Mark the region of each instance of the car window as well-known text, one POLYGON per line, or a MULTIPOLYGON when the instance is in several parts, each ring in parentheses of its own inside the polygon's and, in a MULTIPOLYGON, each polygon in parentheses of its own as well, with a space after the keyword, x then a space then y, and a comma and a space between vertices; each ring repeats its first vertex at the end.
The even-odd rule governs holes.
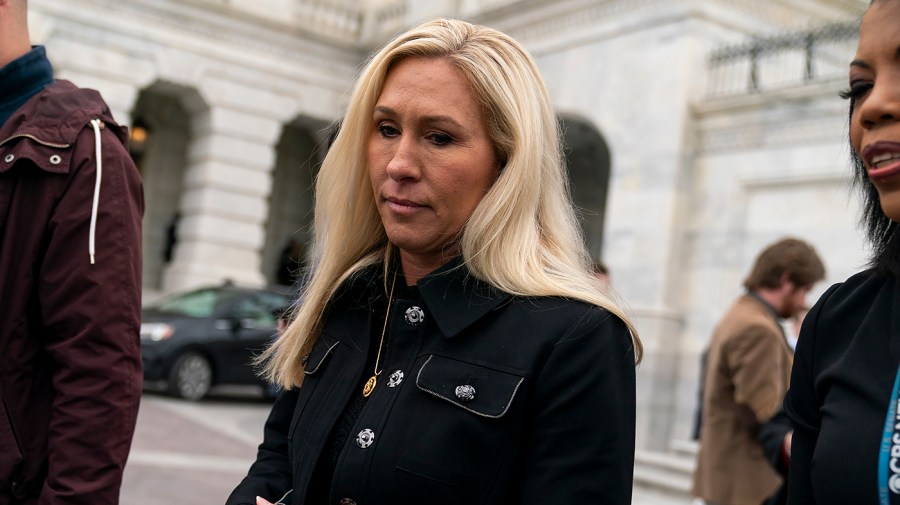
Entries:
POLYGON ((244 320, 248 319, 253 321, 260 326, 274 327, 276 324, 276 318, 275 313, 286 304, 286 297, 277 293, 263 292, 259 292, 240 301, 237 306, 236 313, 238 318, 244 320))
POLYGON ((199 318, 210 317, 221 307, 229 302, 236 297, 239 293, 231 290, 225 290, 217 288, 208 288, 174 296, 163 300, 156 305, 156 308, 162 311, 199 318))

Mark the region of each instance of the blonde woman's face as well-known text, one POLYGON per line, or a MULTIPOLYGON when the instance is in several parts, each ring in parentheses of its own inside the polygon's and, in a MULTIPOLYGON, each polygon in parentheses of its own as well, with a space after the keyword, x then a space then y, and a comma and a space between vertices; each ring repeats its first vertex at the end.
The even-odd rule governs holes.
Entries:
POLYGON ((499 174, 499 168, 481 109, 463 76, 445 59, 411 57, 400 61, 389 72, 373 113, 373 126, 367 150, 369 172, 376 203, 388 238, 400 251, 405 270, 410 260, 420 267, 436 268, 458 253, 458 239, 463 226, 499 174))
POLYGON ((856 55, 850 66, 850 94, 854 100, 854 108, 850 123, 851 144, 864 161, 869 178, 878 191, 882 209, 891 220, 900 222, 900 0, 876 1, 868 10, 863 19, 860 29, 860 37, 856 55))

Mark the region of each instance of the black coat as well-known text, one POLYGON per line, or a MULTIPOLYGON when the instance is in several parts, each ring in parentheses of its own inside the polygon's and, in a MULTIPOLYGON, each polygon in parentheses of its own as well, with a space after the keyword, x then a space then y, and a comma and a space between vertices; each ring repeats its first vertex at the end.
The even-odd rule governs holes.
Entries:
MULTIPOLYGON (((552 503, 631 504, 635 417, 635 372, 632 340, 623 322, 605 310, 587 304, 555 298, 522 298, 500 293, 476 281, 454 263, 419 281, 417 295, 393 301, 380 382, 366 403, 337 462, 329 503, 354 505, 552 503), (407 309, 421 307, 425 320, 417 327, 406 322, 407 309), (469 401, 460 386, 471 386, 475 397, 469 401), (357 435, 370 429, 371 445, 357 435)), ((307 362, 303 387, 283 393, 273 406, 258 455, 247 476, 228 499, 228 505, 254 504, 257 494, 273 502, 293 487, 293 505, 303 504, 313 471, 335 422, 352 395, 361 395, 361 384, 373 371, 366 366, 370 343, 378 343, 384 319, 383 280, 371 270, 356 277, 332 303, 326 325, 307 362)))
POLYGON ((790 468, 788 503, 800 505, 879 504, 878 463, 886 417, 900 357, 900 278, 892 275, 879 275, 870 270, 855 275, 826 291, 804 319, 791 378, 791 388, 785 401, 785 407, 794 427, 790 468))

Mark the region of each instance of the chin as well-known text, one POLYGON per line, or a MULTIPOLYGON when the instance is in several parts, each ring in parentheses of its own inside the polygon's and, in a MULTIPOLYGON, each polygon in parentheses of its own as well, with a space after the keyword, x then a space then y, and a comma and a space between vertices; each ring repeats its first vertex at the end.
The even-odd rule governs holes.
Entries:
POLYGON ((894 222, 900 223, 900 190, 894 190, 896 191, 884 192, 879 192, 880 202, 881 207, 885 215, 894 222))

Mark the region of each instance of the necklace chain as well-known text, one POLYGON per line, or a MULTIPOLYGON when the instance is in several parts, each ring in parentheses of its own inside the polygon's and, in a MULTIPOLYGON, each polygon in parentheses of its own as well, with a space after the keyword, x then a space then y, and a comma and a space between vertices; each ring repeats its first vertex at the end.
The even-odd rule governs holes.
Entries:
POLYGON ((375 363, 373 371, 374 373, 366 382, 363 389, 363 396, 368 397, 373 391, 377 384, 377 378, 380 374, 382 370, 379 369, 380 358, 390 315, 394 288, 395 286, 397 274, 395 270, 388 298, 387 311, 385 317, 375 363))

